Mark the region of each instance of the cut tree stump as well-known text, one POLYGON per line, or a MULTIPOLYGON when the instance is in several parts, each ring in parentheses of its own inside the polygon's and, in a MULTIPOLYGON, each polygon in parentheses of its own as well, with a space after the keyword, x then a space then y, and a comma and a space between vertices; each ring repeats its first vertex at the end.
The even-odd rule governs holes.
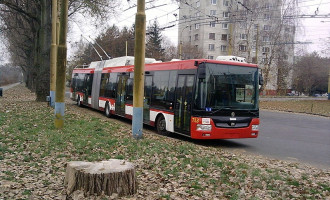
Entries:
POLYGON ((95 162, 72 161, 67 163, 67 166, 65 179, 65 183, 67 195, 71 194, 77 190, 82 190, 85 194, 89 194, 93 195, 95 194, 99 195, 103 194, 111 196, 111 194, 115 193, 121 196, 131 195, 135 194, 137 190, 137 186, 135 172, 135 168, 133 164, 123 160, 111 159, 107 161, 95 162))

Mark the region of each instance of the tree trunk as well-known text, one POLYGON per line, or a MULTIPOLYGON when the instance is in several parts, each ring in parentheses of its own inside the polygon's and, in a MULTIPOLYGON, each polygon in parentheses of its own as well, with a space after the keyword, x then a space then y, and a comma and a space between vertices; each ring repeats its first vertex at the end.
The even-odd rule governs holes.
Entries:
POLYGON ((37 67, 38 70, 36 80, 36 91, 37 101, 46 101, 46 96, 50 95, 49 94, 50 88, 50 62, 51 28, 51 1, 47 0, 41 0, 41 21, 40 19, 41 24, 39 36, 38 41, 39 56, 37 61, 39 65, 37 67))
POLYGON ((135 194, 137 190, 137 186, 135 173, 135 169, 133 164, 122 160, 111 159, 107 161, 95 162, 72 161, 68 163, 67 166, 65 179, 65 183, 67 195, 71 195, 74 191, 79 190, 83 190, 85 194, 92 194, 100 195, 103 193, 110 196, 111 194, 115 193, 121 196, 131 195, 135 194))

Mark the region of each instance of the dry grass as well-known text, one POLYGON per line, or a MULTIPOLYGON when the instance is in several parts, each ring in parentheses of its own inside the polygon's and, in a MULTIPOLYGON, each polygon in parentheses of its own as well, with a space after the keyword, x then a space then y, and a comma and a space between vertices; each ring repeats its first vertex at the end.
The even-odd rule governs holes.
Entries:
POLYGON ((276 110, 289 112, 302 113, 325 116, 330 117, 330 101, 328 100, 298 100, 294 101, 261 101, 260 104, 260 108, 263 109, 276 110))
MULTIPOLYGON (((144 139, 137 141, 132 139, 131 128, 128 124, 118 120, 105 118, 103 114, 86 108, 79 108, 71 102, 66 104, 66 116, 65 127, 61 130, 56 130, 53 125, 54 111, 46 103, 34 102, 35 96, 21 85, 6 91, 5 95, 0 101, 0 199, 70 199, 65 194, 65 187, 63 183, 66 163, 71 160, 92 161, 106 160, 112 158, 129 160, 136 165, 138 184, 138 192, 133 196, 119 198, 123 199, 266 199, 325 199, 330 196, 329 171, 314 168, 296 163, 267 158, 260 156, 235 153, 221 148, 199 145, 192 142, 158 135, 153 131, 144 130, 144 139)), ((116 197, 85 197, 84 199, 119 199, 116 197)))

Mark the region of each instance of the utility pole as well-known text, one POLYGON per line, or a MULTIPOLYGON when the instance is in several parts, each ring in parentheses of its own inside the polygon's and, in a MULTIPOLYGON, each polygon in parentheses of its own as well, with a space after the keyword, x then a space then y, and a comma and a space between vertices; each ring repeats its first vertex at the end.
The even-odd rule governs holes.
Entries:
POLYGON ((233 32, 232 28, 233 30, 232 26, 232 22, 230 22, 229 25, 229 46, 228 55, 232 55, 232 33, 233 32))
POLYGON ((65 105, 64 101, 65 95, 65 76, 67 60, 67 51, 66 42, 67 32, 68 10, 68 0, 62 0, 61 5, 59 35, 59 44, 57 50, 57 59, 56 78, 56 82, 55 105, 55 128, 59 129, 63 127, 64 123, 64 117, 65 105))
POLYGON ((144 86, 144 75, 145 53, 145 43, 146 25, 145 4, 145 0, 137 0, 137 11, 135 23, 136 24, 135 37, 135 45, 134 74, 133 97, 133 109, 132 132, 134 139, 142 139, 143 119, 143 108, 144 86))
POLYGON ((328 100, 330 100, 330 66, 328 67, 329 69, 329 74, 328 77, 329 75, 328 80, 328 100))
POLYGON ((50 64, 50 106, 54 108, 55 106, 55 98, 56 80, 56 73, 57 47, 57 11, 58 13, 57 6, 57 0, 53 0, 52 3, 52 38, 51 45, 50 64))
POLYGON ((258 24, 256 25, 257 27, 256 42, 256 48, 255 55, 256 59, 255 60, 256 64, 258 64, 258 46, 259 32, 259 25, 258 24))

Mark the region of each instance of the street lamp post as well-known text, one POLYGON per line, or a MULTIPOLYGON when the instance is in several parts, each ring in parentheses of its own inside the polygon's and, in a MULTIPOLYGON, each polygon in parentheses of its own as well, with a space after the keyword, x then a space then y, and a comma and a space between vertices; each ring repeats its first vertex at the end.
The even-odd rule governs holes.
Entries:
POLYGON ((183 43, 182 38, 182 34, 184 30, 185 29, 190 26, 186 25, 188 26, 184 27, 181 31, 180 38, 181 39, 179 45, 179 58, 181 61, 182 57, 182 45, 183 43))

